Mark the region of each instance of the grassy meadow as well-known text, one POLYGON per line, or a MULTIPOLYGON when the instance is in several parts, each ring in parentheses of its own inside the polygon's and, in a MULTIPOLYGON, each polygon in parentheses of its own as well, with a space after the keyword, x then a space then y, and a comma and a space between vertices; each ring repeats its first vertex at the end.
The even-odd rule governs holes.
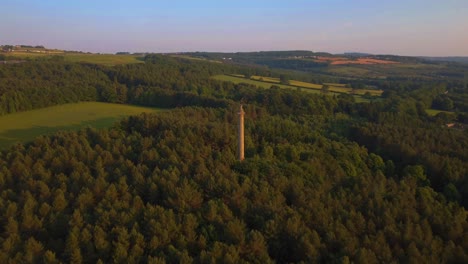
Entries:
POLYGON ((160 109, 144 107, 126 105, 95 102, 81 102, 50 107, 0 116, 0 149, 4 149, 18 142, 27 142, 32 141, 35 137, 46 134, 52 134, 60 130, 77 130, 89 126, 96 128, 104 128, 112 126, 114 123, 123 117, 131 115, 136 115, 145 112, 152 113, 160 111, 160 109))

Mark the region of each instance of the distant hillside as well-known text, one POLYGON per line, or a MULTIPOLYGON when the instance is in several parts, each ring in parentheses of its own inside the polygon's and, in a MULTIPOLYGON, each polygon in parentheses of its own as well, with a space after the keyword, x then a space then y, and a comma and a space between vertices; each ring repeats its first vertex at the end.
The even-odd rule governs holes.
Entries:
POLYGON ((452 56, 454 57, 420 57, 420 58, 431 61, 444 62, 453 62, 464 63, 468 63, 468 57, 456 56, 452 56))
POLYGON ((374 55, 369 53, 353 52, 346 52, 343 54, 337 54, 335 55, 350 56, 361 57, 366 56, 370 56, 374 55))
POLYGON ((60 54, 65 52, 63 50, 53 49, 48 49, 41 45, 34 46, 28 45, 3 45, 1 46, 0 47, 0 51, 4 53, 25 53, 46 54, 60 54))
MULTIPOLYGON (((249 61, 257 59, 274 58, 285 58, 306 57, 315 56, 318 54, 311 51, 299 50, 294 50, 292 51, 269 51, 247 52, 230 52, 226 53, 220 52, 195 52, 179 53, 181 54, 196 57, 208 59, 212 59, 224 60, 229 58, 233 60, 240 61, 249 61)), ((326 54, 331 55, 327 53, 320 53, 322 56, 326 54)))
POLYGON ((332 64, 338 64, 342 65, 351 64, 381 64, 404 63, 418 63, 423 62, 422 58, 405 56, 387 55, 375 55, 364 53, 351 52, 342 54, 332 54, 324 52, 317 52, 301 50, 294 50, 292 51, 270 51, 248 52, 219 53, 215 52, 197 52, 177 53, 177 55, 182 55, 205 59, 214 60, 244 64, 254 64, 272 67, 272 68, 295 69, 307 70, 326 66, 332 64))

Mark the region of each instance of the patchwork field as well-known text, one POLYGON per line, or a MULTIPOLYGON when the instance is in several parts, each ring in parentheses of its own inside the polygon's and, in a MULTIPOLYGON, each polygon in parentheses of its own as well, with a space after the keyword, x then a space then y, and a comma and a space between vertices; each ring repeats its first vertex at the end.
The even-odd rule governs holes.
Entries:
MULTIPOLYGON (((250 79, 243 78, 230 75, 217 75, 212 77, 214 79, 222 81, 229 81, 237 84, 240 83, 244 83, 254 85, 263 88, 267 89, 271 88, 272 85, 275 85, 283 89, 289 89, 296 90, 299 88, 298 87, 276 83, 272 83, 250 79)), ((303 91, 313 93, 321 93, 321 91, 316 89, 303 89, 303 91)))
MULTIPOLYGON (((268 77, 260 76, 251 76, 251 79, 247 79, 242 76, 244 75, 236 75, 231 74, 227 75, 218 75, 213 77, 218 80, 227 81, 231 81, 235 83, 246 83, 255 85, 259 86, 263 88, 269 88, 273 85, 276 85, 282 88, 291 88, 289 89, 306 88, 303 91, 315 93, 321 93, 322 86, 321 84, 317 84, 292 80, 289 81, 289 85, 280 84, 279 78, 268 77)), ((324 84, 329 85, 329 92, 333 94, 346 93, 352 93, 352 88, 346 88, 344 84, 326 83, 324 84)), ((373 96, 380 96, 383 92, 382 90, 366 89, 358 89, 353 92, 357 95, 363 95, 369 93, 373 96)))
POLYGON ((131 115, 136 115, 145 112, 152 113, 160 111, 160 109, 117 104, 93 102, 83 102, 50 107, 0 116, 0 150, 19 142, 25 142, 32 141, 35 137, 46 134, 52 134, 60 130, 77 130, 89 126, 96 128, 103 128, 112 126, 117 121, 123 117, 131 115))

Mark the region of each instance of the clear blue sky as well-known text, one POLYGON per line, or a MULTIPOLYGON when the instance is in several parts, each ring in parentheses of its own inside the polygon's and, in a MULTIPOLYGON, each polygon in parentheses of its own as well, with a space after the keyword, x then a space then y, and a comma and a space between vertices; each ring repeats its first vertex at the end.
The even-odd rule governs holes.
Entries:
POLYGON ((131 1, 111 0, 0 0, 0 44, 18 44, 43 45, 53 48, 96 52, 137 51, 165 52, 186 51, 232 51, 287 50, 301 49, 337 53, 351 51, 385 54, 445 56, 452 55, 468 55, 468 0, 273 0, 227 1, 135 0, 131 1))

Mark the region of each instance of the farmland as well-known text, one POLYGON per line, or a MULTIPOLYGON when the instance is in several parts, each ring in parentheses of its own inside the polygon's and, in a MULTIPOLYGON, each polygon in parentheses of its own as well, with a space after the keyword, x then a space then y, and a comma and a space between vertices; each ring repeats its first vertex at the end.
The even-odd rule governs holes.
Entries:
MULTIPOLYGON (((240 83, 244 83, 254 85, 263 88, 267 89, 272 87, 270 86, 274 85, 277 86, 283 89, 291 89, 296 90, 299 88, 291 85, 287 85, 276 83, 272 84, 272 83, 250 79, 243 78, 230 75, 217 75, 212 77, 214 79, 222 81, 227 81, 232 82, 237 84, 240 83)), ((307 92, 314 93, 321 93, 321 90, 309 89, 302 90, 307 92)))
POLYGON ((61 52, 47 53, 41 53, 21 51, 15 51, 4 54, 10 56, 16 57, 22 59, 27 59, 50 58, 53 56, 59 56, 64 57, 64 60, 70 62, 80 62, 98 64, 109 66, 112 66, 124 64, 140 63, 144 63, 140 56, 132 55, 125 55, 103 54, 81 53, 65 53, 61 52))
MULTIPOLYGON (((240 75, 233 75, 219 75, 212 77, 218 80, 227 81, 231 81, 235 83, 244 83, 251 84, 265 88, 270 88, 272 84, 280 87, 281 88, 287 88, 291 89, 306 88, 302 90, 304 91, 314 93, 320 93, 322 88, 322 84, 315 84, 311 83, 292 80, 289 81, 289 85, 281 84, 279 78, 268 77, 260 76, 251 76, 251 79, 247 79, 240 75)), ((329 92, 333 94, 346 93, 352 93, 352 88, 346 88, 344 84, 326 83, 329 87, 329 92)), ((380 96, 384 92, 380 90, 368 89, 358 89, 353 92, 357 95, 363 95, 369 93, 373 96, 380 96)))
POLYGON ((82 102, 51 107, 0 116, 0 149, 3 149, 17 142, 28 142, 41 135, 45 135, 54 133, 60 130, 77 130, 89 126, 96 128, 104 128, 112 126, 116 121, 125 116, 134 115, 146 112, 151 113, 159 111, 159 109, 126 105, 94 102, 82 102))

